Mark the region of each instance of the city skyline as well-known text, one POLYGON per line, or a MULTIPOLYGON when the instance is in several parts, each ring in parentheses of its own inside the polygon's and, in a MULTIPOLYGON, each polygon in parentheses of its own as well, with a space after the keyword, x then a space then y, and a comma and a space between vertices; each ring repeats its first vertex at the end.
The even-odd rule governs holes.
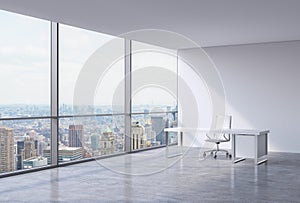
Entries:
MULTIPOLYGON (((101 116, 97 117, 88 117, 82 120, 81 125, 69 118, 61 118, 59 124, 59 162, 63 162, 85 158, 94 157, 115 153, 123 152, 125 139, 124 128, 124 116, 101 116), (70 137, 72 135, 82 137, 81 140, 75 137, 71 142, 70 137), (82 140, 82 144, 75 143, 82 140), (80 155, 78 154, 80 150, 80 155)), ((51 163, 50 150, 51 138, 50 119, 35 119, 29 120, 4 120, 0 121, 0 128, 9 129, 13 134, 12 144, 14 145, 14 150, 9 153, 15 156, 7 156, 10 161, 14 163, 14 170, 21 170, 44 166, 51 163)), ((137 145, 133 149, 138 149, 157 146, 165 143, 161 134, 164 127, 171 127, 176 126, 177 118, 173 117, 169 112, 162 114, 157 114, 155 124, 153 122, 154 117, 149 114, 134 115, 132 124, 133 132, 137 125, 145 129, 141 131, 137 128, 139 135, 135 138, 133 133, 132 138, 139 141, 143 140, 143 145, 137 145)))
MULTIPOLYGON (((40 117, 45 117, 45 119, 50 116, 50 106, 46 105, 38 105, 34 104, 30 105, 26 104, 12 104, 10 105, 0 105, 0 119, 11 118, 17 118, 40 117)), ((158 105, 152 106, 149 104, 145 105, 138 105, 132 106, 132 113, 144 113, 146 114, 158 112, 177 112, 178 110, 177 105, 172 106, 162 105, 158 105)), ((110 105, 103 106, 89 107, 89 112, 96 115, 107 114, 125 114, 122 112, 114 112, 110 105)), ((63 117, 65 115, 71 116, 79 115, 73 107, 73 106, 64 104, 59 107, 59 115, 63 117)))

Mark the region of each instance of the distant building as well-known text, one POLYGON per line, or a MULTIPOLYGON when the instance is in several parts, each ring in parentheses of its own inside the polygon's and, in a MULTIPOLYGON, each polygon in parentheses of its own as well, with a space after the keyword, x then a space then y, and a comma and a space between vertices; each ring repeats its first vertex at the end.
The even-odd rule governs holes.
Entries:
POLYGON ((124 135, 123 133, 119 133, 116 137, 115 141, 116 143, 116 148, 118 152, 123 152, 124 150, 124 135))
POLYGON ((38 147, 38 141, 36 140, 31 139, 33 138, 26 137, 24 143, 24 147, 21 152, 22 160, 29 159, 27 158, 37 157, 38 153, 37 149, 38 147))
POLYGON ((68 139, 69 135, 67 134, 61 134, 60 137, 61 144, 62 142, 65 146, 69 146, 69 137, 68 139))
MULTIPOLYGON (((59 163, 61 163, 75 160, 82 159, 82 148, 78 147, 73 147, 61 146, 60 144, 58 152, 58 159, 59 163)), ((47 147, 43 152, 45 158, 47 158, 48 165, 49 164, 51 164, 51 151, 50 147, 47 147)))
POLYGON ((165 124, 163 120, 163 116, 151 116, 151 120, 153 132, 154 130, 156 134, 156 141, 159 141, 161 145, 162 144, 165 144, 164 127, 165 124))
POLYGON ((137 122, 133 122, 131 128, 131 149, 134 150, 144 148, 146 147, 146 142, 147 140, 145 134, 145 128, 137 122))
POLYGON ((69 143, 69 147, 82 147, 83 145, 83 140, 84 142, 83 136, 84 134, 83 129, 83 125, 69 125, 69 137, 68 135, 69 143))
POLYGON ((23 161, 23 167, 24 169, 28 169, 37 167, 46 166, 47 164, 47 158, 43 157, 34 157, 36 158, 31 158, 24 160, 23 161))
POLYGON ((91 147, 93 151, 95 151, 99 150, 100 144, 100 136, 97 134, 93 134, 91 137, 91 147))
POLYGON ((83 125, 69 125, 69 132, 68 141, 69 147, 81 147, 82 149, 82 154, 84 157, 84 132, 83 125))
POLYGON ((18 170, 22 169, 22 153, 21 155, 23 148, 24 150, 24 140, 22 141, 17 141, 17 145, 16 156, 16 169, 18 170))
POLYGON ((173 112, 172 113, 174 122, 175 121, 179 120, 178 119, 178 107, 176 104, 176 107, 172 110, 173 112))
POLYGON ((148 109, 144 109, 144 120, 146 120, 149 115, 149 110, 148 109))
POLYGON ((48 145, 45 141, 42 141, 38 142, 38 154, 39 156, 43 156, 43 151, 48 145))
POLYGON ((147 147, 149 147, 155 145, 156 141, 156 135, 152 128, 152 125, 150 119, 147 119, 144 126, 145 130, 145 134, 147 141, 147 147))
POLYGON ((14 133, 13 129, 8 128, 4 127, 0 127, 0 173, 14 171, 15 167, 14 166, 14 133))
POLYGON ((99 145, 100 151, 100 155, 104 155, 113 154, 116 150, 115 140, 115 136, 114 136, 112 131, 108 126, 105 131, 102 134, 100 140, 100 147, 99 145))
POLYGON ((23 168, 23 160, 29 159, 30 158, 34 158, 38 156, 38 141, 36 140, 34 140, 28 136, 27 135, 23 141, 18 141, 17 144, 17 156, 16 154, 17 160, 17 167, 16 165, 17 170, 19 170, 23 168))

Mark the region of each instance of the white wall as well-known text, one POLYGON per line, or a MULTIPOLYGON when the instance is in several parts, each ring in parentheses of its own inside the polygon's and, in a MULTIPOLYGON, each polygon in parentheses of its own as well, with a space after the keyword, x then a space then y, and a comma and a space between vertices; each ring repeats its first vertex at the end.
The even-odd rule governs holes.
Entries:
MULTIPOLYGON (((247 128, 270 129, 269 143, 270 151, 300 152, 300 112, 300 41, 260 44, 231 46, 204 48, 207 53, 215 63, 221 75, 225 89, 226 95, 226 113, 233 115, 233 128, 247 128)), ((179 74, 184 72, 187 67, 179 64, 179 74)), ((179 51, 187 55, 194 52, 192 49, 179 51)), ((184 96, 184 92, 180 91, 180 83, 179 85, 179 98, 184 96)), ((197 86, 199 84, 195 83, 191 85, 197 86)), ((188 81, 188 77, 184 80, 188 81)), ((201 99, 199 96, 195 98, 201 99)))
MULTIPOLYGON (((178 118, 179 126, 183 127, 194 128, 209 128, 212 120, 211 116, 213 113, 212 108, 212 104, 209 91, 203 77, 196 72, 192 67, 183 60, 178 59, 178 94, 179 114, 178 118)), ((183 141, 185 146, 193 146, 198 147, 204 144, 203 134, 200 134, 195 131, 193 132, 185 132, 183 141)), ((177 52, 181 57, 188 58, 183 52, 177 52)), ((195 53, 191 56, 190 56, 191 52, 187 52, 188 56, 194 58, 195 53)))

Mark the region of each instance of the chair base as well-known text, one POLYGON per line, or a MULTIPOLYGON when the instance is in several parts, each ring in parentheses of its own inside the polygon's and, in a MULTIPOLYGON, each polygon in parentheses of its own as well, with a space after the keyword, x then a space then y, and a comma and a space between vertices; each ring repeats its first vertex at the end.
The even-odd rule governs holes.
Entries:
POLYGON ((226 157, 227 157, 231 158, 232 156, 229 152, 229 151, 221 149, 220 150, 217 146, 217 149, 209 150, 203 152, 203 157, 206 157, 206 154, 209 153, 216 159, 217 157, 217 153, 220 152, 225 152, 226 153, 226 157))

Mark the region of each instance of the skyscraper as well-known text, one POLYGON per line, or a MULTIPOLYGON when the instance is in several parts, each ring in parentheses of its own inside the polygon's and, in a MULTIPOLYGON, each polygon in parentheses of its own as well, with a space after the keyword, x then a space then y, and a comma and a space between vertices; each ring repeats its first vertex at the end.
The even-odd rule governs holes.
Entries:
POLYGON ((149 115, 149 110, 148 109, 144 109, 144 120, 146 120, 149 115))
POLYGON ((113 154, 116 150, 115 140, 115 136, 114 136, 112 131, 108 126, 102 134, 100 140, 100 155, 102 155, 113 154))
POLYGON ((25 141, 18 141, 17 144, 17 170, 19 170, 23 168, 23 161, 26 159, 34 158, 38 156, 38 141, 36 140, 34 140, 28 136, 26 136, 24 140, 25 141))
POLYGON ((147 141, 147 147, 154 146, 156 145, 156 135, 152 128, 152 125, 150 119, 147 119, 144 126, 145 130, 145 134, 147 141))
POLYGON ((131 149, 133 150, 140 149, 146 147, 146 141, 147 141, 145 133, 145 128, 137 122, 133 122, 132 124, 131 131, 131 149))
POLYGON ((16 169, 18 170, 22 169, 22 151, 24 148, 24 140, 22 141, 17 141, 17 150, 16 154, 17 152, 16 159, 17 157, 16 165, 16 169))
POLYGON ((8 128, 4 127, 0 127, 0 173, 5 172, 9 172, 14 171, 14 134, 13 129, 8 128))
POLYGON ((21 153, 22 155, 22 160, 28 159, 33 157, 37 157, 38 153, 37 155, 37 150, 38 146, 37 141, 33 140, 32 138, 26 137, 24 143, 24 148, 21 153))
POLYGON ((100 136, 97 134, 93 134, 91 137, 91 147, 93 151, 95 151, 99 150, 99 146, 101 146, 99 144, 100 140, 100 136))
POLYGON ((164 129, 164 127, 163 116, 151 116, 151 120, 153 132, 154 130, 156 134, 156 141, 159 141, 161 145, 162 144, 165 144, 164 129))
POLYGON ((172 112, 174 123, 175 121, 176 125, 177 127, 178 115, 178 107, 177 104, 175 108, 174 107, 172 111, 174 112, 172 112))
POLYGON ((68 138, 69 142, 69 147, 81 147, 82 149, 82 155, 84 158, 84 132, 83 125, 69 125, 69 136, 68 138))

